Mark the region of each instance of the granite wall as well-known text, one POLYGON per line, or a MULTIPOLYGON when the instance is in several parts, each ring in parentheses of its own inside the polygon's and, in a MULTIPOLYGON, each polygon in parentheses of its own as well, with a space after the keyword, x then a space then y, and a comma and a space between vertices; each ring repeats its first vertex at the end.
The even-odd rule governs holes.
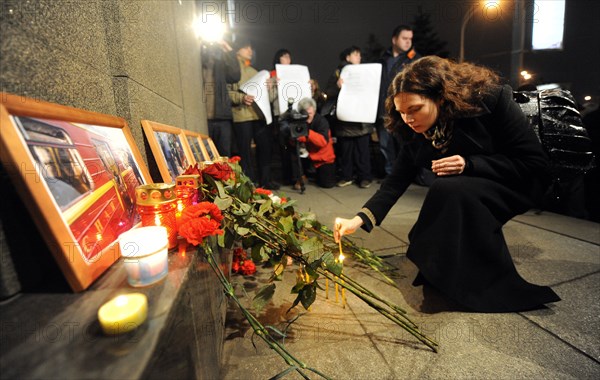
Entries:
MULTIPOLYGON (((193 0, 0 0, 0 91, 97 112, 123 117, 128 123, 140 151, 151 170, 154 165, 150 150, 146 150, 140 120, 145 119, 207 134, 206 114, 201 94, 202 87, 200 45, 192 29, 196 7, 193 0)), ((36 228, 0 164, 1 193, 0 199, 0 300, 28 287, 51 271, 39 260, 50 256, 42 240, 31 238, 31 231, 36 228), (16 256, 24 257, 22 249, 36 253, 22 263, 10 259, 16 256), (22 273, 15 275, 14 267, 25 267, 31 279, 24 279, 22 273), (17 226, 13 216, 23 216, 17 226)))
POLYGON ((0 91, 11 93, 125 118, 131 129, 142 155, 146 157, 140 120, 147 119, 202 133, 207 133, 205 110, 201 95, 200 45, 192 29, 196 2, 188 0, 91 0, 87 1, 59 0, 28 1, 22 0, 2 0, 0 20, 1 45, 0 56, 0 91))

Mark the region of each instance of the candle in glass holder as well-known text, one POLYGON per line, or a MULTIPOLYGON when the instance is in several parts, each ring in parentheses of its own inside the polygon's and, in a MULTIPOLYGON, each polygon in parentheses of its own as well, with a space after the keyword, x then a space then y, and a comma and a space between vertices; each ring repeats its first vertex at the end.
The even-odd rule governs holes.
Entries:
POLYGON ((113 335, 125 333, 133 330, 141 325, 147 319, 147 298, 144 294, 138 293, 120 295, 102 305, 98 311, 98 319, 104 333, 108 335, 113 335))
POLYGON ((167 248, 171 249, 177 247, 177 220, 176 215, 177 205, 177 201, 174 184, 169 184, 159 183, 155 184, 143 185, 136 187, 136 198, 137 210, 141 217, 142 226, 164 226, 167 231, 169 244, 167 248))
POLYGON ((198 174, 193 174, 189 175, 181 175, 176 178, 176 195, 178 199, 178 211, 182 212, 184 208, 191 204, 196 204, 203 199, 200 199, 201 195, 199 190, 201 186, 202 180, 202 176, 198 174), (183 205, 180 207, 179 205, 183 205))
POLYGON ((168 240, 167 229, 163 226, 146 226, 132 229, 119 235, 119 244, 121 255, 124 259, 124 264, 127 272, 129 284, 135 287, 146 286, 157 282, 165 277, 168 272, 168 240))

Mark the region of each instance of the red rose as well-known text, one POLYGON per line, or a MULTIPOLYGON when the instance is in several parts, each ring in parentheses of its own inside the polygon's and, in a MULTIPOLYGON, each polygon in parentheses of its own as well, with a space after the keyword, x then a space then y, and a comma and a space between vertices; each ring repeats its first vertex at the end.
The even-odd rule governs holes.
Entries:
POLYGON ((233 172, 229 164, 225 163, 218 162, 210 165, 203 169, 202 173, 210 176, 218 180, 227 180, 232 177, 233 172))
POLYGON ((229 159, 230 164, 231 163, 236 163, 240 161, 241 161, 241 157, 237 156, 234 156, 229 159))
POLYGON ((252 260, 248 259, 246 261, 245 259, 240 269, 240 272, 244 275, 250 275, 255 273, 256 271, 256 267, 252 260))
POLYGON ((179 234, 187 240, 189 244, 197 245, 201 244, 206 237, 218 234, 223 234, 223 230, 220 229, 220 223, 215 220, 204 217, 191 219, 179 226, 179 234))
POLYGON ((259 194, 268 196, 273 194, 271 190, 269 190, 261 188, 256 188, 255 191, 256 194, 259 194))
POLYGON ((218 234, 223 234, 223 230, 219 229, 223 218, 221 212, 217 206, 210 202, 201 202, 197 204, 189 206, 185 208, 179 221, 179 234, 187 240, 190 244, 197 245, 201 244, 205 237, 218 234))
POLYGON ((287 203, 287 198, 283 197, 279 198, 281 199, 281 204, 283 204, 287 203))
POLYGON ((190 219, 199 218, 207 216, 216 221, 220 224, 223 218, 223 216, 220 210, 214 203, 208 202, 200 202, 200 203, 186 207, 183 212, 180 221, 181 225, 185 223, 190 219))
POLYGON ((195 165, 191 165, 184 171, 182 175, 197 175, 201 174, 201 172, 197 163, 195 165))

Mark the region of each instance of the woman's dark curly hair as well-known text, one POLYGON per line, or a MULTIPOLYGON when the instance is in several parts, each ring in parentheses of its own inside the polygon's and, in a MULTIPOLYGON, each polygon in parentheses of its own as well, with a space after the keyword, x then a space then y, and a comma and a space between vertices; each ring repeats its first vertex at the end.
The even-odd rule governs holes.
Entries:
POLYGON ((491 93, 500 83, 500 77, 495 73, 487 68, 468 63, 457 63, 450 60, 434 56, 426 56, 415 61, 405 67, 393 80, 388 90, 388 95, 385 102, 385 107, 387 115, 385 125, 390 132, 399 134, 405 141, 411 139, 415 133, 404 123, 399 112, 395 110, 394 99, 399 93, 413 93, 421 95, 439 104, 438 121, 446 122, 481 111, 481 102, 484 96, 491 93))

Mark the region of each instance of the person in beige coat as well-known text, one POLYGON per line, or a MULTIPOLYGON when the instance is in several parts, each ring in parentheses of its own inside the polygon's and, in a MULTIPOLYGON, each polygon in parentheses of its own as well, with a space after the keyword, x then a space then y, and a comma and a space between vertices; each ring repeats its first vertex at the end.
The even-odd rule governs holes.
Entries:
POLYGON ((240 91, 240 86, 257 74, 257 70, 251 66, 253 51, 250 41, 238 39, 235 43, 238 61, 240 66, 241 78, 239 82, 229 86, 229 95, 232 103, 233 127, 239 155, 241 159, 240 163, 245 174, 249 176, 254 183, 263 188, 274 190, 279 189, 279 185, 271 179, 271 168, 273 137, 270 127, 266 125, 265 118, 255 103, 254 96, 245 94, 240 91), (251 145, 253 139, 256 145, 256 165, 259 170, 254 171, 254 162, 252 158, 251 145))

